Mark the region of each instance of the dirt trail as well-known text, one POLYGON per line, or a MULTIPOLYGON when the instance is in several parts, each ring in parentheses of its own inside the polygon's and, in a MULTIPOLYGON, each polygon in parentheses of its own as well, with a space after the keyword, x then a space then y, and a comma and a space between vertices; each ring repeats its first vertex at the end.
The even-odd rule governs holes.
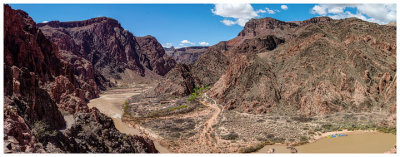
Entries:
MULTIPOLYGON (((105 92, 101 94, 99 98, 93 99, 88 104, 89 108, 96 107, 101 112, 109 117, 113 119, 115 127, 122 133, 128 134, 131 135, 142 135, 140 131, 126 123, 122 122, 121 118, 123 114, 122 107, 125 101, 129 98, 135 95, 137 95, 143 92, 149 88, 143 87, 145 88, 138 88, 118 89, 110 90, 105 92)), ((161 146, 158 142, 154 141, 153 141, 155 145, 157 150, 161 153, 169 153, 168 149, 165 148, 161 146)))
MULTIPOLYGON (((198 145, 206 146, 206 148, 211 149, 211 151, 211 152, 218 152, 217 146, 218 142, 218 140, 214 133, 213 125, 218 123, 218 117, 221 112, 221 110, 218 106, 215 100, 212 100, 212 99, 208 97, 207 93, 204 94, 204 100, 206 101, 201 101, 199 102, 210 108, 212 112, 211 118, 207 120, 204 124, 203 130, 201 131, 199 139, 200 144, 198 145), (213 103, 209 103, 209 99, 213 101, 213 103), (214 134, 214 136, 211 135, 214 134)), ((209 152, 210 150, 206 150, 209 152)))

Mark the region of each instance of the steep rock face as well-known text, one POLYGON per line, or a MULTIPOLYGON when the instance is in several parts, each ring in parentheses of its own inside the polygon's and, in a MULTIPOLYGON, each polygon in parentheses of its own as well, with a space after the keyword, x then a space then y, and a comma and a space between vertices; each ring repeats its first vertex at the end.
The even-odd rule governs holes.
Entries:
POLYGON ((8 153, 21 152, 51 152, 55 153, 64 152, 82 153, 89 152, 157 152, 151 140, 137 136, 128 136, 120 133, 112 124, 112 120, 94 110, 89 111, 86 104, 88 99, 95 98, 98 91, 94 88, 96 84, 90 81, 93 75, 95 80, 105 80, 102 76, 92 71, 91 64, 82 58, 80 54, 68 53, 62 54, 52 42, 45 37, 28 14, 20 10, 13 10, 9 5, 4 5, 4 54, 5 58, 4 73, 4 144, 4 151, 8 153), (60 109, 76 114, 74 130, 65 130, 66 123, 60 109), (94 130, 103 130, 103 135, 92 131, 94 130), (97 141, 93 140, 94 135, 97 141), (107 129, 112 131, 105 131, 107 129))
POLYGON ((146 76, 147 71, 160 75, 164 75, 175 66, 175 61, 166 55, 161 45, 155 38, 150 36, 142 37, 136 37, 128 31, 123 29, 117 21, 111 18, 100 17, 82 21, 65 22, 53 21, 46 23, 37 24, 45 35, 57 45, 65 60, 75 66, 75 75, 89 83, 83 85, 88 88, 93 87, 92 91, 99 89, 104 90, 108 87, 134 83, 136 81, 132 78, 137 76, 142 77, 146 76), (95 84, 98 86, 93 86, 95 84))
POLYGON ((18 10, 13 10, 9 5, 4 5, 4 54, 5 58, 4 73, 4 98, 5 102, 4 106, 5 110, 12 110, 4 116, 7 127, 4 138, 9 139, 15 138, 18 146, 11 146, 11 151, 31 151, 31 143, 30 134, 25 125, 30 126, 37 121, 42 121, 49 124, 54 128, 61 128, 65 126, 65 122, 50 94, 49 95, 51 85, 50 82, 54 80, 56 75, 65 74, 70 77, 70 70, 68 66, 64 64, 56 57, 57 51, 53 46, 36 27, 34 22, 25 12, 18 10))
POLYGON ((246 23, 243 29, 239 34, 238 37, 249 38, 258 37, 256 36, 263 35, 276 35, 274 36, 286 38, 291 35, 287 33, 293 30, 298 27, 299 27, 299 25, 295 23, 281 21, 273 18, 265 17, 267 18, 257 19, 252 19, 246 23))
POLYGON ((46 23, 37 24, 47 37, 49 37, 59 48, 63 52, 68 55, 67 60, 75 64, 76 60, 83 62, 89 61, 92 64, 88 64, 82 68, 77 67, 81 72, 86 74, 87 79, 97 81, 97 85, 101 87, 108 87, 108 80, 121 79, 120 75, 126 68, 136 72, 139 75, 144 76, 144 68, 140 62, 140 55, 136 49, 136 42, 134 36, 129 32, 123 29, 117 21, 110 18, 100 17, 83 21, 63 22, 53 21, 46 23), (106 81, 95 79, 94 73, 97 73, 107 79, 106 81), (105 83, 107 84, 101 84, 101 82, 105 83))
POLYGON ((170 95, 179 96, 184 96, 194 92, 193 90, 196 86, 195 85, 195 81, 191 73, 190 68, 188 65, 184 64, 178 64, 175 68, 171 70, 171 72, 166 75, 166 77, 160 85, 159 83, 155 89, 155 93, 158 95, 166 94, 170 95))
POLYGON ((383 111, 392 114, 392 104, 395 104, 395 98, 393 94, 395 89, 396 74, 395 61, 396 43, 396 28, 370 23, 354 18, 340 20, 330 20, 319 23, 311 20, 311 24, 304 25, 296 31, 295 38, 286 42, 272 51, 256 54, 249 54, 231 63, 227 71, 219 80, 210 91, 211 95, 218 99, 221 104, 227 104, 226 108, 252 113, 259 113, 274 112, 291 115, 298 114, 309 116, 324 114, 342 111, 369 112, 383 111))
MULTIPOLYGON (((29 72, 33 72, 38 82, 38 86, 48 91, 53 100, 57 103, 58 106, 65 106, 64 109, 73 113, 78 110, 87 110, 86 104, 87 100, 98 96, 95 90, 86 90, 93 88, 88 85, 81 84, 79 78, 74 76, 74 69, 70 64, 63 60, 62 55, 58 50, 56 46, 51 43, 41 32, 36 26, 34 22, 25 12, 18 10, 16 11, 7 6, 5 8, 5 50, 4 48, 5 63, 7 67, 15 66, 23 71, 26 71, 21 68, 27 68, 29 72), (68 83, 68 85, 71 90, 63 92, 59 92, 59 90, 65 90, 60 88, 66 84, 60 86, 60 83, 68 83), (61 74, 66 81, 62 82, 56 80, 60 80, 61 74)), ((12 76, 18 77, 17 70, 13 69, 14 73, 12 76)), ((19 81, 17 79, 13 81, 19 81)), ((5 89, 7 92, 9 89, 5 89)), ((15 90, 14 93, 18 93, 15 90)))
POLYGON ((221 42, 209 48, 208 49, 203 55, 201 55, 191 68, 191 71, 193 75, 196 79, 196 86, 199 87, 214 84, 218 79, 225 71, 228 65, 229 65, 229 61, 228 48, 226 42, 221 42))
POLYGON ((187 47, 176 49, 172 47, 173 48, 164 48, 167 54, 173 58, 177 63, 184 64, 193 64, 201 55, 205 53, 208 48, 209 47, 198 46, 195 46, 191 47, 187 47))
POLYGON ((248 54, 253 53, 258 53, 268 51, 275 49, 278 45, 284 43, 285 40, 283 39, 277 38, 276 36, 270 35, 266 35, 268 36, 254 38, 250 39, 245 39, 239 46, 235 47, 233 51, 234 51, 235 54, 240 53, 248 54))
POLYGON ((136 39, 142 53, 143 63, 147 68, 158 74, 163 76, 167 73, 175 66, 176 62, 166 54, 164 49, 160 43, 154 37, 150 36, 147 36, 143 37, 136 37, 136 39))

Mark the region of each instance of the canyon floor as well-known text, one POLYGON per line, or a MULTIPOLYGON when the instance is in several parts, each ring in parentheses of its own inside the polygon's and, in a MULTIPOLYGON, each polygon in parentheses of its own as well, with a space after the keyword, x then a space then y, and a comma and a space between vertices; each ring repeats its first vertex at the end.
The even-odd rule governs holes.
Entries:
MULTIPOLYGON (((260 114, 256 115, 237 112, 229 110, 224 110, 222 106, 208 96, 207 91, 202 91, 194 101, 189 101, 187 97, 182 98, 172 97, 164 98, 145 96, 155 85, 139 84, 130 88, 109 90, 101 94, 99 98, 90 100, 89 107, 97 107, 100 111, 113 119, 117 129, 124 133, 132 135, 143 135, 151 138, 155 143, 157 149, 162 153, 226 153, 249 152, 255 151, 262 148, 277 147, 286 148, 286 145, 296 146, 316 141, 328 132, 333 131, 350 129, 375 130, 374 125, 386 117, 383 113, 337 113, 332 115, 309 118, 293 117, 282 115, 278 115, 260 114), (141 98, 139 102, 135 101, 135 96, 141 98), (124 106, 134 109, 128 111, 124 106), (147 110, 147 114, 152 116, 145 116, 147 110)), ((287 149, 283 152, 290 151, 287 149)))

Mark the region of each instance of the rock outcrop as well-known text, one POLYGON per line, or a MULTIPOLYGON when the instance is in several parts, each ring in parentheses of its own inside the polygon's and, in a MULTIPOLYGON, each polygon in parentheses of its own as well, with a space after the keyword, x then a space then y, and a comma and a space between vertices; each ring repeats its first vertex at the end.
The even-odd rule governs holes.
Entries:
POLYGON ((20 10, 13 10, 9 5, 4 5, 4 61, 4 108, 6 112, 4 119, 5 121, 5 139, 15 139, 14 144, 9 146, 12 151, 29 152, 33 151, 32 146, 32 139, 29 129, 32 124, 37 121, 42 121, 50 125, 55 129, 65 127, 65 122, 58 108, 51 95, 51 83, 59 75, 71 76, 71 71, 68 65, 62 63, 57 57, 57 49, 53 47, 50 41, 45 38, 32 19, 24 12, 20 10))
POLYGON ((171 72, 167 75, 162 84, 158 84, 154 91, 158 95, 165 95, 163 94, 178 96, 185 96, 189 94, 195 92, 192 90, 196 87, 195 84, 195 80, 191 74, 189 66, 185 64, 178 64, 175 68, 171 70, 171 72))
POLYGON ((167 73, 175 66, 176 62, 170 57, 166 54, 164 49, 161 44, 157 41, 157 39, 151 36, 147 36, 143 37, 136 37, 136 39, 143 56, 142 59, 143 63, 147 68, 156 73, 162 76, 163 76, 167 73))
POLYGON ((174 47, 168 48, 164 48, 167 54, 173 58, 177 63, 184 64, 192 64, 204 53, 205 53, 208 48, 209 47, 199 46, 195 46, 191 47, 186 47, 175 49, 174 47))
POLYGON ((75 121, 71 128, 65 131, 65 134, 69 141, 74 144, 74 149, 78 151, 75 152, 79 152, 104 153, 159 153, 155 148, 154 143, 150 139, 139 136, 129 136, 125 134, 119 132, 115 127, 112 119, 99 112, 95 107, 88 113, 77 113, 74 115, 75 121))

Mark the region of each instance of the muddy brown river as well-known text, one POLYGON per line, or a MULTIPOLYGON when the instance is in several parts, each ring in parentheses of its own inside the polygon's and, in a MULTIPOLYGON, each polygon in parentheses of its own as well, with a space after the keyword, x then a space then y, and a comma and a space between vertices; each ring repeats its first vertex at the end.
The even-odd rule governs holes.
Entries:
POLYGON ((299 153, 383 153, 387 151, 393 147, 396 143, 396 136, 388 133, 370 132, 371 133, 353 134, 344 137, 324 138, 320 139, 313 143, 308 144, 296 147, 299 153))
MULTIPOLYGON (((396 143, 396 135, 391 134, 387 133, 373 132, 365 132, 363 133, 351 134, 351 132, 348 136, 340 137, 328 138, 324 137, 312 143, 307 144, 295 147, 298 151, 298 153, 383 153, 391 149, 396 143)), ((266 153, 270 148, 274 148, 276 153, 290 153, 289 149, 286 149, 286 145, 269 145, 259 150, 257 153, 266 153)))
MULTIPOLYGON (((101 112, 109 117, 113 119, 115 127, 121 132, 126 134, 133 135, 141 135, 140 131, 126 123, 122 122, 121 118, 123 113, 122 108, 123 105, 126 100, 133 96, 141 93, 143 89, 141 88, 129 88, 127 89, 119 89, 109 90, 101 94, 99 98, 94 99, 90 100, 89 105, 88 103, 89 108, 95 107, 101 112)), ((170 153, 167 148, 161 146, 158 142, 153 140, 157 150, 161 153, 170 153)))

